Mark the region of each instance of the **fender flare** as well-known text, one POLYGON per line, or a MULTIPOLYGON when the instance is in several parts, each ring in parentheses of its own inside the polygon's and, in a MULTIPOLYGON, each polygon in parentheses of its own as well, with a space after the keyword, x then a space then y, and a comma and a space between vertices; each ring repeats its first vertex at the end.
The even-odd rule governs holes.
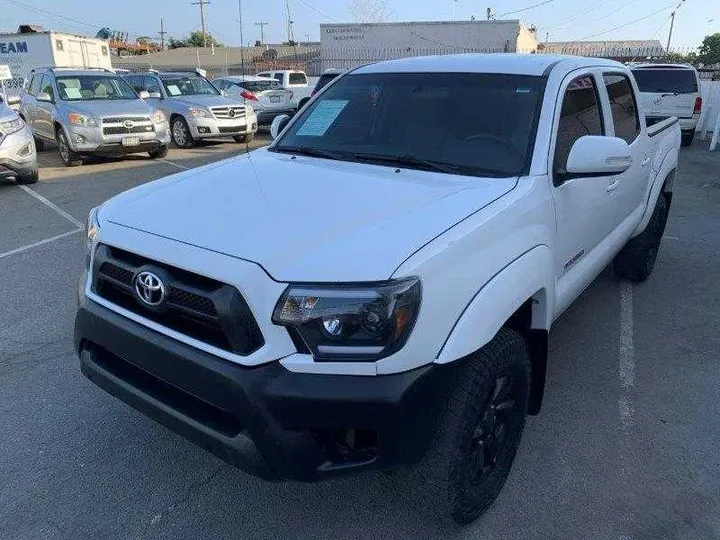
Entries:
POLYGON ((548 331, 552 322, 555 296, 554 261, 550 248, 545 245, 539 245, 527 251, 494 275, 476 294, 459 317, 437 356, 435 363, 443 364, 452 362, 475 352, 491 341, 500 329, 523 304, 532 298, 532 317, 531 328, 548 331))
POLYGON ((670 151, 664 158, 653 181, 646 203, 646 209, 642 219, 631 236, 636 237, 644 231, 648 224, 654 211, 656 203, 663 187, 669 180, 669 191, 673 190, 674 179, 678 163, 676 159, 672 159, 670 151))

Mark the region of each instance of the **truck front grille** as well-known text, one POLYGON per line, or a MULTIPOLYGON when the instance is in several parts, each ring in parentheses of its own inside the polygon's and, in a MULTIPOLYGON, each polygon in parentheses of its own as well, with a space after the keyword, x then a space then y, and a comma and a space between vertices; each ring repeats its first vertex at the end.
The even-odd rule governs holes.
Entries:
POLYGON ((246 110, 244 106, 225 106, 223 107, 213 107, 210 109, 215 118, 220 119, 244 119, 246 116, 246 110))
POLYGON ((93 265, 92 284, 93 292, 108 301, 165 327, 218 348, 240 355, 248 355, 260 348, 265 341, 247 304, 241 294, 232 286, 112 247, 100 245, 96 252, 93 265), (161 277, 166 289, 166 298, 160 306, 151 308, 141 302, 135 290, 135 278, 140 271, 150 271, 161 277))

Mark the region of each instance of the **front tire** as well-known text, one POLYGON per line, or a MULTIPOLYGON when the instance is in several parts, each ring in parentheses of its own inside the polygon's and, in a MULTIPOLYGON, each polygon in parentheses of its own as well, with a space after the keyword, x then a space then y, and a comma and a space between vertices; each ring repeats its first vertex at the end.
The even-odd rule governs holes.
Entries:
POLYGON ((16 183, 20 185, 33 184, 38 182, 39 178, 39 173, 37 169, 36 169, 31 172, 26 174, 16 176, 16 183))
POLYGON ((173 143, 180 148, 191 148, 195 146, 195 141, 191 133, 188 125, 184 118, 180 116, 173 117, 171 124, 171 135, 173 143))
POLYGON ((617 277, 634 282, 642 282, 649 278, 654 268, 669 212, 669 208, 665 196, 661 193, 658 198, 651 218, 645 230, 639 235, 629 241, 615 258, 613 262, 613 268, 617 277))
POLYGON ((525 340, 515 331, 504 328, 484 348, 465 360, 449 393, 436 436, 421 463, 411 475, 413 482, 409 489, 419 497, 418 502, 424 513, 430 512, 440 517, 450 515, 459 525, 466 525, 478 518, 496 499, 507 478, 522 436, 528 404, 530 385, 530 360, 525 340))
POLYGON ((167 144, 149 152, 148 153, 150 158, 153 159, 159 159, 164 158, 167 156, 168 152, 168 148, 167 144))
POLYGON ((234 141, 237 143, 249 143, 253 141, 256 134, 252 133, 247 133, 249 134, 239 135, 233 136, 234 141))
POLYGON ((72 167, 82 165, 83 161, 77 153, 72 150, 65 134, 63 130, 59 128, 56 133, 56 139, 61 160, 65 166, 72 167))

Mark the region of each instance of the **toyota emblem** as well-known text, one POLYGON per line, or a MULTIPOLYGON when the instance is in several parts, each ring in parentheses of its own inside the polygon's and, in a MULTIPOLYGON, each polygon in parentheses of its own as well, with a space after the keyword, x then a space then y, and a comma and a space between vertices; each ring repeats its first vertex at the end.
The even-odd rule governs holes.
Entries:
POLYGON ((162 280, 155 274, 149 271, 142 271, 135 276, 134 283, 134 287, 137 297, 142 304, 148 307, 158 307, 164 302, 166 295, 166 289, 162 280))
POLYGON ((123 126, 128 129, 130 129, 134 127, 134 122, 133 122, 130 120, 126 120, 123 122, 123 126))

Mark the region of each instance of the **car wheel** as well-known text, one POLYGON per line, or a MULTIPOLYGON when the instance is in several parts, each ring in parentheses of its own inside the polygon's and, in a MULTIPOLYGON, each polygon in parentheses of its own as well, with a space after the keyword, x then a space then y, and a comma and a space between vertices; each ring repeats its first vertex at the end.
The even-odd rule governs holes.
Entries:
POLYGON ((409 476, 413 483, 406 488, 418 498, 416 506, 425 514, 431 513, 441 517, 451 516, 458 524, 465 525, 475 520, 495 501, 507 478, 520 442, 525 423, 530 387, 530 361, 526 343, 518 332, 503 327, 492 341, 472 356, 462 361, 455 384, 451 387, 435 438, 419 466, 409 476))
POLYGON ((238 143, 249 143, 253 141, 256 134, 252 133, 248 133, 250 134, 241 135, 237 135, 233 137, 234 141, 238 143))
POLYGON ((180 148, 190 148, 195 145, 195 141, 184 118, 177 115, 172 121, 171 128, 171 134, 173 143, 180 148))
POLYGON ((56 140, 60 157, 63 164, 69 167, 78 166, 82 164, 82 160, 79 155, 72 150, 65 134, 62 129, 58 129, 56 133, 56 140))
POLYGON ((148 153, 151 159, 160 159, 166 157, 169 149, 167 145, 163 145, 156 149, 149 152, 148 153))
POLYGON ((695 132, 694 130, 690 132, 683 132, 682 135, 681 143, 683 147, 691 146, 693 142, 695 136, 695 132))
POLYGON ((634 282, 643 282, 652 274, 657 257, 669 211, 669 207, 665 197, 661 194, 656 203, 653 213, 645 231, 629 241, 615 258, 613 262, 613 268, 617 277, 634 282))
POLYGON ((16 176, 16 183, 21 185, 38 183, 39 177, 39 173, 37 169, 36 169, 31 172, 26 174, 16 176))

